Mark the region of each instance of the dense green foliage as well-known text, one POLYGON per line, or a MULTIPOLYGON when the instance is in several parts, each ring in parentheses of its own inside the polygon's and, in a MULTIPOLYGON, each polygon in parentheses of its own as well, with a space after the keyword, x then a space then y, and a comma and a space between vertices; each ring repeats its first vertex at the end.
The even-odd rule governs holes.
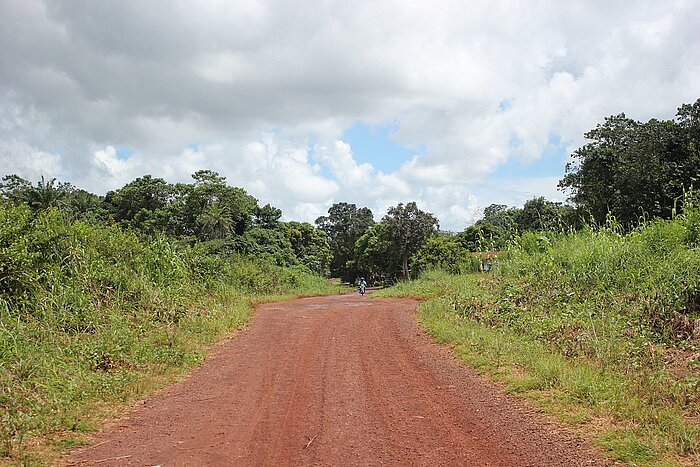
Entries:
POLYGON ((468 250, 463 247, 456 235, 442 234, 430 237, 426 242, 416 253, 412 260, 412 265, 413 269, 420 273, 421 272, 437 269, 448 272, 452 274, 471 272, 478 270, 479 264, 479 260, 468 250))
POLYGON ((363 211, 345 203, 337 203, 329 210, 330 216, 320 218, 316 221, 321 230, 328 232, 331 246, 334 252, 331 270, 348 282, 361 275, 373 282, 391 283, 400 280, 410 280, 411 276, 436 268, 448 270, 454 273, 476 270, 480 265, 471 252, 501 250, 520 233, 525 231, 564 230, 575 228, 580 221, 573 207, 536 197, 526 202, 523 208, 508 208, 503 205, 491 205, 485 209, 484 217, 458 234, 438 231, 438 220, 430 213, 420 210, 415 202, 390 207, 379 223, 368 222, 370 211, 366 211, 367 216, 358 214, 363 211))
MULTIPOLYGON (((411 275, 408 263, 433 235, 437 234, 437 219, 430 213, 420 210, 415 202, 405 204, 401 203, 394 207, 390 207, 380 223, 365 231, 363 235, 358 238, 354 246, 354 263, 363 275, 369 277, 372 282, 392 282, 396 279, 411 280, 411 275)), ((428 261, 424 261, 420 266, 426 266, 428 261)))
POLYGON ((486 251, 501 250, 520 233, 531 231, 562 231, 579 228, 581 224, 578 212, 571 206, 556 202, 549 201, 542 197, 535 197, 524 204, 522 208, 509 208, 505 205, 493 204, 485 208, 483 216, 472 226, 459 233, 458 238, 463 247, 470 251, 486 251))
POLYGON ((6 175, 0 184, 0 198, 15 204, 26 204, 35 212, 53 207, 61 209, 73 219, 98 219, 104 214, 103 199, 98 196, 77 188, 66 182, 60 182, 55 179, 47 181, 42 177, 34 186, 28 181, 16 175, 6 175))
MULTIPOLYGON (((518 320, 508 323, 526 332, 555 341, 562 339, 559 350, 571 354, 601 355, 605 351, 616 352, 625 349, 596 347, 595 332, 583 332, 591 326, 606 326, 605 334, 629 341, 631 337, 661 343, 684 344, 700 330, 693 327, 700 320, 700 254, 697 235, 700 212, 692 209, 673 220, 658 220, 638 226, 627 235, 612 217, 602 229, 587 228, 575 233, 540 235, 532 233, 523 234, 509 250, 509 258, 501 263, 498 271, 508 302, 518 304, 518 320), (543 307, 543 302, 559 301, 558 308, 543 307)), ((638 348, 631 347, 628 353, 616 357, 633 358, 638 348)), ((508 310, 494 310, 495 316, 506 316, 508 310)))
POLYGON ((316 221, 317 227, 327 233, 333 256, 330 273, 349 282, 365 275, 371 282, 392 282, 397 279, 410 279, 409 261, 437 230, 438 221, 432 214, 420 210, 415 202, 390 207, 380 223, 375 223, 371 211, 367 208, 357 209, 356 205, 342 202, 334 204, 329 210, 329 215, 320 217, 316 221))
POLYGON ((322 278, 302 266, 283 268, 267 261, 247 259, 212 241, 188 244, 160 235, 145 238, 116 225, 70 220, 65 212, 55 208, 33 212, 27 204, 0 203, 0 457, 10 455, 23 459, 23 438, 60 432, 75 432, 90 428, 92 413, 102 404, 131 398, 146 390, 143 385, 144 378, 185 368, 199 360, 205 347, 245 322, 249 314, 251 300, 264 296, 286 294, 314 294, 333 291, 322 278))
POLYGON ((471 274, 458 276, 430 273, 417 283, 401 285, 392 294, 438 297, 422 307, 423 322, 441 339, 452 343, 468 362, 510 382, 510 389, 548 400, 548 407, 574 423, 593 422, 585 429, 598 431, 598 442, 610 449, 614 456, 635 463, 656 465, 677 457, 688 463, 700 461, 700 378, 697 371, 700 364, 700 211, 693 196, 686 198, 684 213, 671 220, 648 221, 627 233, 612 216, 602 227, 586 227, 577 232, 543 233, 526 232, 509 245, 507 257, 500 260, 493 274, 471 274))
POLYGON ((438 220, 430 213, 419 210, 415 202, 409 202, 404 206, 401 202, 395 207, 390 207, 382 220, 386 227, 384 231, 387 234, 392 256, 400 259, 401 269, 401 279, 411 280, 408 264, 410 257, 418 251, 432 235, 437 232, 438 220))
POLYGON ((591 141, 573 153, 574 162, 567 164, 566 173, 559 186, 572 191, 571 200, 598 223, 603 223, 609 211, 626 227, 632 226, 643 216, 670 218, 685 190, 697 185, 700 174, 700 98, 693 105, 685 104, 678 109, 677 121, 661 121, 653 119, 643 123, 627 118, 624 113, 606 118, 604 123, 584 135, 591 141))
POLYGON ((327 272, 328 266, 331 262, 333 257, 325 233, 319 229, 315 229, 311 224, 291 221, 283 225, 290 242, 294 254, 302 264, 318 274, 323 274, 327 272))
POLYGON ((355 204, 340 202, 332 205, 328 211, 328 216, 322 216, 315 220, 317 227, 327 233, 332 254, 331 275, 350 282, 361 273, 354 260, 355 242, 375 223, 371 210, 365 207, 358 209, 355 204))
POLYGON ((269 205, 259 207, 256 199, 240 188, 227 185, 225 178, 210 170, 199 170, 192 175, 193 184, 169 184, 165 180, 145 175, 102 197, 90 194, 67 183, 58 182, 54 179, 47 182, 43 179, 35 185, 15 175, 6 176, 0 184, 0 197, 14 204, 26 203, 35 214, 50 207, 58 208, 72 219, 76 219, 113 222, 123 228, 130 229, 144 238, 160 234, 191 244, 199 242, 215 242, 214 249, 263 258, 281 266, 303 265, 320 274, 327 274, 332 257, 324 233, 315 229, 310 223, 281 222, 282 211, 269 205))

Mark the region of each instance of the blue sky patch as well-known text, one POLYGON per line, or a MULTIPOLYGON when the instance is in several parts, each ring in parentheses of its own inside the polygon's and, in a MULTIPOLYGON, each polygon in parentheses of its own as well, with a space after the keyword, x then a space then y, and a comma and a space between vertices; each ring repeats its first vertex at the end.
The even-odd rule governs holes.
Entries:
POLYGON ((116 155, 117 159, 122 160, 126 160, 130 158, 135 152, 132 148, 128 147, 115 147, 116 155))
POLYGON ((516 136, 513 136, 509 141, 509 147, 511 150, 515 150, 521 146, 523 141, 522 140, 522 139, 516 136))
POLYGON ((397 132, 399 127, 396 122, 378 125, 368 125, 364 122, 358 121, 344 132, 342 139, 352 147, 354 158, 358 163, 368 162, 381 171, 388 173, 398 170, 402 164, 420 152, 423 148, 410 149, 392 140, 391 135, 397 132))
POLYGON ((504 112, 508 110, 512 107, 512 99, 503 99, 499 104, 498 108, 498 112, 504 112))
MULTIPOLYGON (((497 170, 489 176, 493 179, 549 177, 550 176, 564 176, 564 170, 567 158, 567 153, 566 146, 562 143, 560 135, 550 133, 548 146, 544 150, 539 159, 529 162, 524 162, 517 160, 511 159, 497 170)), ((511 150, 517 148, 521 143, 516 139, 510 141, 511 150)))

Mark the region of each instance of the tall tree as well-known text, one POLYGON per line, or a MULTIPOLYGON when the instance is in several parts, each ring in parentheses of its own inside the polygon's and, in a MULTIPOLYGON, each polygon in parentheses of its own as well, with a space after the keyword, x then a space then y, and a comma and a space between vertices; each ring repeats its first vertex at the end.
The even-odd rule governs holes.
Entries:
POLYGON ((290 266, 300 263, 294 253, 291 242, 289 238, 282 229, 267 229, 259 226, 255 226, 246 231, 242 236, 237 238, 243 247, 239 251, 244 254, 267 260, 275 263, 280 266, 290 266))
POLYGON ((405 205, 401 203, 394 207, 390 207, 382 220, 387 227, 387 231, 394 251, 401 261, 401 277, 406 280, 410 280, 409 259, 438 229, 438 220, 430 213, 420 210, 415 202, 411 202, 405 205))
POLYGON ((559 188, 571 190, 570 200, 587 210, 597 221, 603 221, 609 211, 615 208, 617 201, 614 195, 620 190, 616 185, 616 178, 621 155, 625 152, 632 142, 632 137, 639 123, 627 118, 624 113, 604 119, 604 123, 583 135, 591 142, 576 150, 572 156, 574 160, 566 165, 566 173, 564 177, 559 183, 559 188))
POLYGON ((4 199, 17 204, 27 202, 27 196, 29 191, 33 188, 31 182, 15 174, 8 175, 5 175, 2 179, 2 183, 0 183, 0 196, 4 199))
POLYGON ((471 272, 471 255, 469 251, 462 246, 455 235, 443 234, 430 237, 414 256, 411 261, 414 269, 420 272, 433 268, 437 268, 455 274, 462 272, 471 272))
POLYGON ((41 179, 33 189, 28 192, 28 205, 35 210, 44 210, 53 207, 60 207, 64 205, 66 197, 73 189, 71 183, 62 182, 58 182, 56 177, 46 181, 42 175, 41 179))
POLYGON ((209 235, 203 224, 199 222, 200 216, 208 210, 210 206, 218 204, 225 212, 230 222, 230 234, 241 235, 252 227, 254 212, 258 206, 255 198, 249 195, 241 188, 228 186, 224 177, 211 170, 200 170, 193 174, 194 183, 188 186, 185 191, 182 209, 183 223, 186 231, 194 234, 200 238, 206 239, 209 235))
POLYGON ((81 189, 75 189, 66 196, 65 205, 70 213, 72 219, 92 220, 105 219, 107 216, 104 206, 104 197, 93 194, 81 189))
POLYGON ((118 190, 108 192, 105 197, 104 202, 105 207, 115 221, 124 226, 128 226, 149 233, 168 230, 170 226, 180 224, 179 219, 172 219, 167 207, 176 198, 177 192, 176 188, 161 178, 155 178, 150 175, 144 175, 127 184, 118 190))
POLYGON ((367 277, 372 281, 384 281, 398 276, 400 272, 400 258, 396 254, 392 246, 391 239, 387 231, 387 226, 381 222, 370 227, 356 242, 354 262, 359 274, 367 277))
POLYGON ((461 233, 458 239, 463 245, 463 246, 471 251, 487 251, 501 249, 512 238, 518 234, 518 220, 522 210, 517 208, 509 208, 505 205, 499 204, 492 204, 484 209, 483 217, 476 222, 474 226, 470 226, 461 233))
POLYGON ((694 159, 700 158, 700 98, 693 104, 684 104, 677 110, 677 117, 680 127, 685 131, 687 151, 691 156, 694 159))
POLYGON ((316 226, 327 234, 333 257, 331 264, 331 275, 350 282, 358 272, 354 262, 354 253, 355 243, 364 232, 374 224, 373 213, 366 207, 358 209, 356 205, 343 202, 332 204, 328 211, 328 216, 322 216, 316 219, 316 226))
POLYGON ((273 229, 278 227, 283 212, 279 209, 274 207, 267 203, 264 207, 256 207, 254 210, 254 224, 261 227, 273 229))
POLYGON ((483 217, 475 224, 487 223, 504 230, 508 230, 514 222, 512 218, 511 210, 509 210, 507 205, 499 204, 492 204, 484 208, 483 217))
POLYGON ((503 249, 510 238, 510 236, 500 228, 490 223, 481 222, 466 228, 461 232, 457 234, 456 239, 461 245, 465 249, 472 252, 483 251, 490 251, 503 249))
POLYGON ((209 239, 223 239, 231 230, 233 223, 228 206, 218 203, 214 203, 206 207, 198 217, 197 221, 200 226, 203 237, 209 239))

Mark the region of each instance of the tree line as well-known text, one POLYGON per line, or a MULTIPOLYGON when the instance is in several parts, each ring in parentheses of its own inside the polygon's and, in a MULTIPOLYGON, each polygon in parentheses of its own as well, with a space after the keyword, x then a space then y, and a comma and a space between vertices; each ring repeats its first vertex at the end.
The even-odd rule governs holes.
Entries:
POLYGON ((144 235, 164 234, 179 241, 202 244, 207 254, 255 256, 282 266, 301 265, 317 273, 352 281, 361 276, 384 282, 406 279, 429 268, 442 268, 454 273, 472 269, 475 262, 472 252, 500 250, 524 232, 565 231, 592 224, 604 224, 610 216, 628 229, 651 217, 669 218, 683 210, 682 201, 700 178, 700 98, 693 104, 682 104, 675 119, 664 121, 652 119, 645 123, 632 120, 621 114, 609 117, 584 135, 588 142, 573 153, 558 187, 569 194, 568 205, 536 196, 520 208, 490 204, 476 223, 460 232, 441 232, 438 219, 431 213, 421 210, 415 202, 401 203, 388 209, 378 223, 369 208, 345 202, 336 203, 312 224, 305 222, 281 222, 282 211, 268 204, 262 206, 242 188, 229 186, 224 177, 209 169, 194 172, 192 182, 171 184, 162 179, 146 175, 100 197, 64 182, 42 179, 34 184, 16 175, 5 176, 0 184, 0 197, 7 203, 25 203, 34 211, 57 207, 73 220, 111 222, 144 235))
POLYGON ((198 243, 207 254, 227 256, 235 254, 259 258, 281 266, 301 265, 319 274, 326 274, 331 260, 331 254, 325 234, 307 222, 281 222, 282 211, 270 205, 259 206, 258 201, 241 188, 229 186, 224 177, 211 170, 199 170, 192 175, 193 182, 170 184, 163 179, 146 175, 102 196, 91 194, 68 183, 42 179, 34 184, 16 175, 5 176, 0 184, 0 196, 8 203, 25 203, 35 212, 53 208, 59 209, 72 220, 94 222, 112 222, 123 228, 132 230, 143 236, 165 235, 178 241, 191 244, 198 243))
POLYGON ((604 122, 584 135, 589 142, 571 154, 573 159, 566 167, 566 172, 559 184, 560 188, 571 191, 570 201, 596 222, 603 223, 609 214, 628 227, 634 226, 642 218, 669 218, 682 207, 678 204, 685 192, 697 186, 700 175, 700 98, 693 104, 684 104, 677 110, 676 119, 663 121, 652 119, 645 123, 629 119, 624 113, 606 118, 604 122))
POLYGON ((0 199, 7 204, 25 204, 36 214, 52 208, 60 211, 72 221, 112 223, 146 237, 166 236, 177 241, 197 245, 201 254, 227 257, 234 255, 252 257, 281 266, 301 265, 318 274, 339 277, 350 282, 360 274, 386 279, 410 278, 409 260, 426 240, 437 231, 437 218, 418 209, 415 201, 390 208, 381 223, 376 224, 371 210, 343 202, 334 204, 328 211, 329 215, 318 218, 315 226, 307 222, 281 221, 282 211, 268 204, 262 206, 242 188, 229 186, 224 177, 211 170, 199 170, 192 175, 193 182, 171 184, 160 178, 144 175, 118 189, 99 196, 55 179, 32 182, 13 174, 5 176, 0 184, 0 199), (361 236, 364 242, 359 251, 355 244, 361 236))
POLYGON ((474 224, 457 233, 440 231, 437 219, 430 213, 422 211, 413 203, 392 207, 379 223, 374 223, 371 210, 346 203, 333 204, 327 215, 316 220, 316 225, 327 233, 333 255, 331 274, 350 280, 360 274, 382 279, 411 278, 411 272, 417 273, 430 268, 440 268, 455 273, 475 268, 473 252, 501 250, 525 232, 568 231, 592 225, 603 225, 611 219, 628 230, 650 218, 669 218, 682 212, 684 200, 691 199, 700 177, 700 98, 695 103, 682 105, 677 111, 676 119, 663 121, 652 119, 645 123, 632 120, 621 114, 608 118, 584 135, 589 142, 574 152, 558 187, 569 194, 568 203, 553 202, 542 197, 534 197, 519 208, 494 203, 484 209, 482 217, 474 224))
POLYGON ((403 203, 390 208, 380 222, 375 222, 370 209, 343 202, 334 204, 328 211, 328 216, 319 217, 316 221, 317 227, 327 233, 333 258, 330 268, 331 275, 350 281, 362 275, 373 281, 392 282, 396 280, 410 280, 412 276, 428 269, 439 268, 453 273, 468 272, 477 269, 479 262, 472 253, 502 249, 512 240, 524 232, 567 229, 579 226, 576 209, 571 206, 547 200, 543 197, 536 197, 526 202, 523 208, 509 208, 504 205, 492 204, 485 209, 483 217, 473 225, 458 233, 439 230, 439 220, 431 213, 419 209, 415 202, 403 203))

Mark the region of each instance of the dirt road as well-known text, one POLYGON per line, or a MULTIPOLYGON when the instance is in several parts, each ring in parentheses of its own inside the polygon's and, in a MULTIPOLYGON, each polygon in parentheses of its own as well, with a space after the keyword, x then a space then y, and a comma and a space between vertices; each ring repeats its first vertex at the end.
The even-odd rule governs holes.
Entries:
POLYGON ((73 454, 69 465, 201 466, 206 465, 388 465, 548 466, 604 465, 585 444, 581 444, 559 427, 543 422, 542 418, 456 362, 448 350, 432 343, 415 322, 415 301, 378 299, 353 295, 306 299, 260 306, 250 326, 217 348, 213 355, 187 379, 139 405, 133 412, 97 437, 94 444, 73 454))

